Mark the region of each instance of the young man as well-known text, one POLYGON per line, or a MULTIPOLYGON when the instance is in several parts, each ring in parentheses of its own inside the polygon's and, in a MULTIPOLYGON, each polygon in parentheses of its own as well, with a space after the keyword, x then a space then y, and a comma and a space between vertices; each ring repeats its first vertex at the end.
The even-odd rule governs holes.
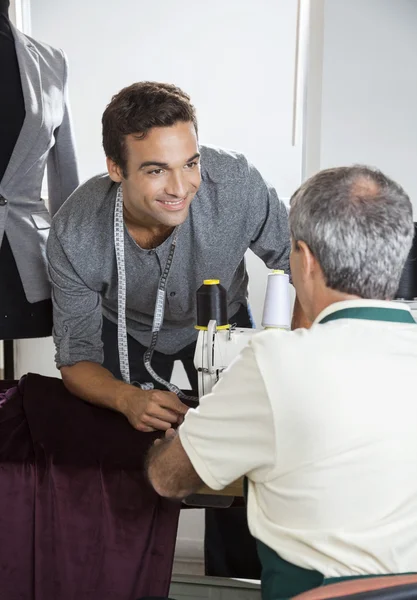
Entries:
MULTIPOLYGON (((49 234, 48 257, 53 293, 56 360, 66 386, 71 392, 88 401, 120 412, 140 431, 166 430, 182 421, 187 408, 174 393, 165 390, 158 377, 169 382, 175 360, 183 361, 193 389, 197 387, 193 360, 196 338, 196 292, 206 278, 218 278, 227 290, 229 319, 241 326, 251 326, 247 303, 247 274, 243 255, 249 247, 271 268, 289 269, 289 231, 286 207, 278 200, 275 190, 267 185, 259 173, 242 155, 198 144, 196 112, 187 94, 172 85, 142 81, 124 89, 112 99, 103 116, 103 144, 107 159, 108 174, 94 177, 78 188, 55 217, 49 234), (156 336, 152 334, 154 315, 160 314, 161 300, 166 308, 151 364, 157 378, 145 368, 146 351, 156 336), (130 382, 155 384, 153 390, 141 389, 130 382)), ((258 567, 215 571, 208 567, 212 574, 255 577, 258 567)), ((233 534, 237 542, 231 554, 239 554, 240 540, 233 534)), ((219 553, 214 547, 212 555, 215 561, 219 553)))
POLYGON ((407 306, 393 301, 412 241, 414 228, 411 203, 402 188, 379 172, 362 166, 322 171, 310 179, 295 193, 291 201, 290 224, 292 241, 291 272, 300 302, 308 318, 314 321, 312 328, 293 332, 267 331, 258 334, 226 372, 211 394, 201 400, 199 408, 188 412, 177 436, 172 428, 150 452, 148 474, 156 490, 163 496, 180 498, 196 491, 202 482, 218 490, 244 475, 248 482, 247 510, 250 530, 256 538, 263 567, 262 587, 264 600, 286 598, 315 587, 332 578, 414 572, 417 568, 417 396, 414 390, 417 359, 417 326, 407 306), (302 364, 303 378, 296 376, 302 364))

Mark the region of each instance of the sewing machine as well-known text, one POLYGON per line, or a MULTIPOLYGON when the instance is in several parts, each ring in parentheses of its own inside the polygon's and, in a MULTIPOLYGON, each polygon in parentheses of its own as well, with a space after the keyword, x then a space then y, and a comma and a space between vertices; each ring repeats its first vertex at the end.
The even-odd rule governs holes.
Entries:
POLYGON ((247 344, 253 335, 261 330, 236 327, 232 326, 228 329, 224 330, 217 330, 217 321, 213 319, 208 322, 207 330, 199 332, 194 358, 194 363, 198 373, 198 392, 200 397, 210 393, 224 371, 247 344))
MULTIPOLYGON (((198 387, 199 397, 210 393, 224 371, 247 344, 253 335, 262 330, 258 329, 243 328, 232 325, 230 327, 224 323, 224 314, 227 314, 227 299, 224 295, 223 301, 226 305, 221 315, 219 324, 217 317, 222 312, 219 308, 220 301, 212 302, 214 288, 210 287, 206 301, 197 305, 200 310, 198 315, 199 333, 194 358, 194 363, 198 373, 198 387)), ((282 271, 274 271, 268 275, 268 281, 264 304, 262 323, 263 328, 275 328, 290 329, 290 306, 289 277, 282 271)), ((207 280, 204 285, 209 286, 218 285, 212 283, 219 280, 207 280)))

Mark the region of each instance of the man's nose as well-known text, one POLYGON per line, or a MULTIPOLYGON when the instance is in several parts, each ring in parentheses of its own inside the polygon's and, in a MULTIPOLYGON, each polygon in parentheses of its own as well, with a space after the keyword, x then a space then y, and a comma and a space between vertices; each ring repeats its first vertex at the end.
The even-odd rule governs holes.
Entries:
POLYGON ((172 196, 179 198, 185 198, 187 194, 187 183, 186 179, 185 174, 176 172, 171 172, 170 176, 165 189, 166 193, 172 196))

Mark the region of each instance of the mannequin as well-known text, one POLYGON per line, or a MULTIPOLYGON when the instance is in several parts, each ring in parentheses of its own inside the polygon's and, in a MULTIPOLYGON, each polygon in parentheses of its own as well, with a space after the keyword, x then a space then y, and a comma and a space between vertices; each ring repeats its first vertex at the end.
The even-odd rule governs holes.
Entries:
MULTIPOLYGON (((48 76, 65 73, 66 63, 63 54, 31 39, 16 31, 9 20, 9 0, 0 0, 0 79, 2 86, 0 97, 0 221, 3 209, 3 228, 0 223, 0 340, 4 340, 5 379, 14 379, 12 339, 33 338, 50 336, 52 331, 52 305, 48 288, 46 265, 43 259, 47 235, 45 231, 48 224, 39 226, 39 219, 34 223, 31 217, 44 214, 45 205, 40 198, 42 179, 46 164, 45 143, 34 138, 29 158, 24 158, 23 145, 31 139, 24 134, 29 131, 33 114, 25 108, 41 101, 44 108, 46 90, 38 89, 39 97, 30 97, 28 91, 32 86, 31 76, 36 81, 39 75, 35 70, 41 62, 36 54, 38 48, 45 53, 49 62, 48 76), (28 263, 32 266, 36 263, 35 273, 26 277, 26 281, 22 281, 22 275, 14 255, 20 247, 20 241, 30 236, 31 246, 25 249, 28 263), (31 206, 28 213, 23 202, 28 195, 39 201, 39 208, 31 206), (43 287, 42 291, 35 290, 29 298, 34 276, 43 287), (24 174, 29 195, 25 190, 16 189, 22 184, 22 178, 19 174, 19 166, 24 174), (22 71, 29 80, 26 92, 22 85, 22 71), (25 60, 31 61, 35 65, 31 73, 26 67, 25 60), (31 224, 32 231, 26 231, 28 220, 31 224), (19 230, 19 218, 23 226, 19 230)), ((55 165, 51 164, 52 177, 63 170, 66 174, 66 182, 60 182, 60 198, 55 198, 54 212, 78 184, 78 175, 68 113, 59 118, 48 142, 55 165), (59 126, 68 118, 64 142, 59 138, 59 126), (62 164, 62 156, 66 156, 66 163, 62 164), (54 168, 58 161, 60 169, 54 168)), ((65 104, 65 81, 62 86, 61 105, 65 104)), ((50 160, 48 156, 48 184, 50 180, 50 160)), ((24 266, 25 256, 21 255, 18 262, 24 266)), ((42 116, 47 127, 47 113, 42 116)), ((48 185, 51 206, 51 186, 48 185)), ((39 79, 43 82, 43 71, 39 79)), ((37 117, 33 110, 34 122, 37 117)))
MULTIPOLYGON (((9 242, 5 232, 0 250, 0 281, 7 282, 7 290, 4 285, 0 297, 0 338, 10 342, 4 344, 5 370, 5 377, 13 380, 13 350, 11 340, 23 337, 41 337, 50 335, 52 328, 52 305, 50 299, 31 304, 27 301, 9 242)), ((13 36, 11 30, 8 15, 8 1, 0 0, 0 54, 3 58, 0 64, 0 78, 7 93, 0 94, 0 180, 2 179, 7 167, 21 129, 26 114, 18 64, 13 36)))

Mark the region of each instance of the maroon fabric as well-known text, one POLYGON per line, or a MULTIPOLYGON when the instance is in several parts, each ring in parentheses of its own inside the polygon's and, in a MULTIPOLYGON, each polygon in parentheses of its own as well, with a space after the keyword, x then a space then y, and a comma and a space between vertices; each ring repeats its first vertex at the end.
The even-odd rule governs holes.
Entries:
POLYGON ((0 600, 135 600, 143 596, 168 596, 180 505, 157 496, 146 481, 143 471, 143 457, 156 436, 135 431, 122 415, 89 405, 68 393, 60 380, 29 374, 20 381, 18 386, 1 382, 0 397, 0 600))

